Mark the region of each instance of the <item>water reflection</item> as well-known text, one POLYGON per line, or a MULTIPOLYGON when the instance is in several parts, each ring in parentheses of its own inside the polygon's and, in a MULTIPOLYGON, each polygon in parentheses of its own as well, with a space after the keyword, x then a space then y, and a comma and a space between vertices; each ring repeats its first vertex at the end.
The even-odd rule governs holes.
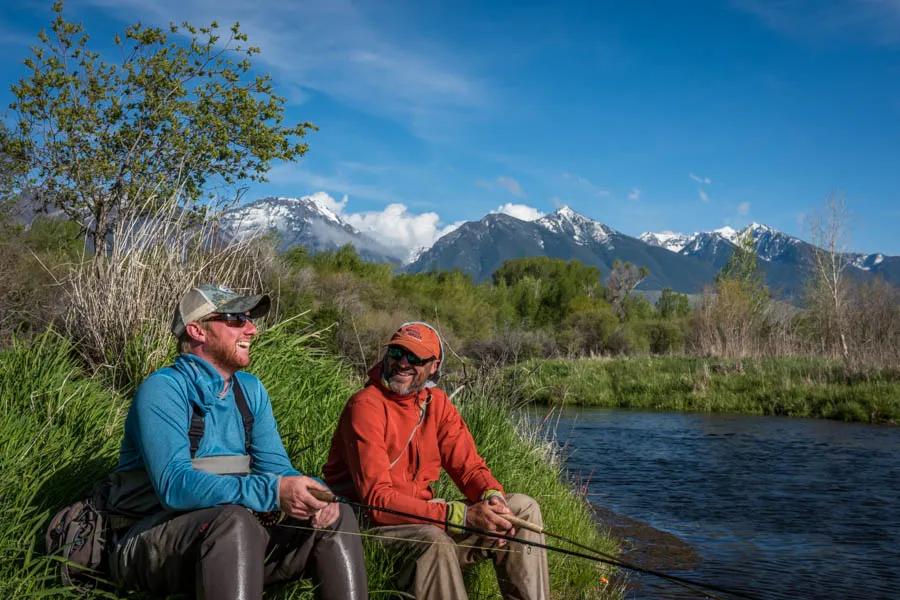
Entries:
MULTIPOLYGON (((700 557, 698 562, 670 566, 676 574, 747 591, 764 598, 896 598, 900 587, 900 464, 900 429, 805 419, 605 410, 564 411, 553 425, 554 437, 567 448, 569 472, 587 485, 591 502, 674 535, 688 543, 700 557)), ((643 576, 629 598, 692 597, 643 576)))

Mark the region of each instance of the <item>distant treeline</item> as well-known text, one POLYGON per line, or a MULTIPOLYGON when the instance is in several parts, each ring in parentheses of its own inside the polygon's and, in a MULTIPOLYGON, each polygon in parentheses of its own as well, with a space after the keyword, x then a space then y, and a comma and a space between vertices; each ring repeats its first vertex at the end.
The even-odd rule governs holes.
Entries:
MULTIPOLYGON (((836 306, 822 282, 811 279, 805 305, 799 307, 772 300, 755 268, 755 256, 749 248, 739 249, 711 287, 692 306, 685 295, 664 289, 653 304, 634 290, 648 272, 627 263, 617 263, 609 275, 579 262, 539 257, 506 261, 489 282, 477 284, 461 272, 399 274, 389 265, 363 261, 350 245, 335 251, 312 254, 299 247, 277 256, 274 241, 260 241, 266 247, 262 286, 275 292, 279 318, 306 311, 316 328, 329 328, 325 338, 332 348, 362 368, 374 360, 384 340, 400 321, 427 319, 443 329, 453 353, 484 361, 506 363, 541 357, 616 355, 679 354, 733 358, 803 355, 843 359, 854 368, 900 364, 900 292, 881 280, 851 288, 844 283, 836 306)), ((61 266, 80 259, 82 243, 74 224, 41 217, 28 229, 6 223, 0 247, 0 326, 4 334, 40 331, 61 312, 54 289, 61 266)))

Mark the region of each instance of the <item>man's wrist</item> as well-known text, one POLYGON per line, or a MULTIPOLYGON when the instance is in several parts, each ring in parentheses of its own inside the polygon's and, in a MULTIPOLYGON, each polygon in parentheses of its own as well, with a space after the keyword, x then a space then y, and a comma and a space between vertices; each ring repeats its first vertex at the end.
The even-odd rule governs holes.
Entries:
POLYGON ((467 507, 466 502, 456 501, 447 502, 446 523, 449 529, 453 529, 457 531, 461 531, 460 527, 466 525, 467 507))
POLYGON ((488 489, 483 492, 481 499, 484 501, 488 501, 494 497, 499 497, 505 504, 506 500, 504 494, 500 490, 494 489, 488 489))

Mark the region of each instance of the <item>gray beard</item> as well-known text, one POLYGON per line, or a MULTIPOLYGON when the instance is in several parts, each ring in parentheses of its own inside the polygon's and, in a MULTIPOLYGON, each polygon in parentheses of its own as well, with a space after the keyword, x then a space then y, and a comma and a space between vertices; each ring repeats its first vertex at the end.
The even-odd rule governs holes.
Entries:
MULTIPOLYGON (((382 378, 391 392, 400 396, 404 396, 419 392, 426 387, 427 378, 418 385, 413 384, 409 385, 401 385, 396 383, 390 378, 386 378, 383 376, 382 378)), ((382 365, 382 373, 386 373, 388 369, 388 361, 386 356, 382 365)))

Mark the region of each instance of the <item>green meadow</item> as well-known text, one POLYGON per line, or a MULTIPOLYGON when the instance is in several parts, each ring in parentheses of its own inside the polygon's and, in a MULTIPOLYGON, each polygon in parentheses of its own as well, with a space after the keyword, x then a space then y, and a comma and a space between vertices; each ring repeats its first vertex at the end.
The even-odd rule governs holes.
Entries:
POLYGON ((871 423, 897 423, 900 419, 900 370, 887 368, 873 369, 860 373, 849 372, 840 362, 814 357, 785 357, 736 360, 669 356, 638 357, 532 360, 507 368, 503 374, 519 401, 546 404, 653 410, 726 412, 820 418, 871 423))

